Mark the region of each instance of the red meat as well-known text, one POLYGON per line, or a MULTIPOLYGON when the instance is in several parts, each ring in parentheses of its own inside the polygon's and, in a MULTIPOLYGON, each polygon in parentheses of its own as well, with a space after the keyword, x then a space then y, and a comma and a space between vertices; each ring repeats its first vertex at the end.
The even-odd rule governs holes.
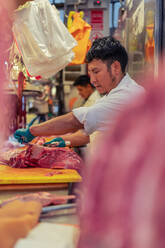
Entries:
POLYGON ((36 145, 28 145, 28 147, 24 150, 19 152, 17 151, 15 155, 13 153, 8 162, 9 166, 17 168, 34 167, 46 168, 50 168, 71 169, 80 170, 80 169, 82 162, 81 158, 72 150, 67 148, 51 147, 47 147, 36 145))
POLYGON ((37 137, 33 140, 33 144, 43 145, 46 141, 46 138, 41 136, 42 137, 37 137))
POLYGON ((24 150, 18 152, 18 149, 15 153, 13 152, 10 157, 8 163, 9 166, 17 168, 33 167, 48 168, 52 168, 71 169, 80 170, 82 163, 82 159, 72 150, 67 148, 51 147, 46 147, 38 145, 28 145, 28 147, 24 150))
POLYGON ((0 152, 0 161, 12 167, 19 168, 33 167, 50 168, 63 168, 80 170, 81 164, 82 166, 82 161, 80 157, 72 150, 67 148, 51 147, 45 147, 41 145, 46 142, 44 137, 37 138, 39 137, 37 137, 32 144, 20 149, 21 148, 11 148, 8 146, 0 152))

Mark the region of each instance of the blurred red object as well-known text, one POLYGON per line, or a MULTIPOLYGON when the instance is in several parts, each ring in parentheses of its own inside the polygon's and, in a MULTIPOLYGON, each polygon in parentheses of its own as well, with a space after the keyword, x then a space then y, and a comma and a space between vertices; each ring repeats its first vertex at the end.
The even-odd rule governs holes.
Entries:
POLYGON ((164 153, 165 141, 165 86, 164 82, 165 74, 165 68, 162 73, 155 81, 152 79, 153 86, 147 92, 145 97, 140 98, 137 102, 130 104, 130 106, 119 119, 115 126, 113 133, 107 132, 103 141, 98 144, 97 152, 89 164, 84 185, 80 223, 81 227, 81 234, 78 248, 91 248, 95 247, 104 248, 108 248, 112 247, 119 248, 156 248, 154 247, 164 248, 165 240, 165 213, 164 209, 165 203, 165 157, 164 153))
POLYGON ((25 96, 23 100, 23 90, 25 86, 25 77, 23 73, 24 72, 19 72, 18 79, 18 113, 17 126, 18 124, 17 128, 25 128, 26 126, 26 99, 25 96))
POLYGON ((9 64, 9 52, 13 41, 12 28, 12 11, 14 7, 14 1, 10 1, 8 2, 0 0, 0 24, 1 22, 0 29, 0 38, 1 36, 0 43, 0 94, 0 117, 1 115, 0 122, 1 131, 0 136, 0 145, 3 145, 3 141, 8 135, 10 122, 9 124, 9 119, 12 114, 11 113, 13 108, 11 106, 11 99, 4 91, 4 85, 9 82, 8 81, 7 68, 7 64, 9 64))

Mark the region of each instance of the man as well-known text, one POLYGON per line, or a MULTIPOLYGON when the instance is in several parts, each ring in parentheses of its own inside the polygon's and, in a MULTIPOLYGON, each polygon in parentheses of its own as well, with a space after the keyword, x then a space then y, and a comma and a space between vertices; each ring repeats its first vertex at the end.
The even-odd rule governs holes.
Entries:
MULTIPOLYGON (((101 97, 99 93, 91 83, 90 81, 90 77, 87 75, 80 75, 75 81, 73 85, 74 86, 76 87, 81 97, 84 98, 85 102, 82 106, 84 107, 88 107, 91 106, 96 103, 96 101, 100 99, 101 97)), ((84 142, 85 148, 84 146, 77 149, 76 151, 83 157, 85 156, 86 152, 87 151, 91 150, 91 148, 95 143, 96 138, 98 134, 98 132, 93 132, 89 137, 89 143, 87 147, 86 145, 86 141, 84 142)), ((86 138, 86 136, 83 131, 84 130, 80 130, 75 133, 74 134, 74 138, 75 140, 75 135, 77 135, 77 139, 81 140, 85 135, 86 138)), ((73 136, 68 137, 64 136, 61 136, 64 140, 69 139, 70 142, 72 140, 73 136)))
POLYGON ((90 77, 87 75, 80 75, 75 81, 73 85, 74 86, 76 87, 78 91, 80 96, 83 98, 84 98, 85 102, 83 105, 83 107, 85 107, 92 106, 99 98, 100 100, 100 94, 96 91, 94 86, 90 83, 90 77))
POLYGON ((20 142, 29 142, 36 136, 62 135, 71 132, 75 132, 78 130, 83 129, 83 135, 80 140, 76 137, 70 140, 72 146, 81 145, 89 142, 89 135, 96 131, 104 131, 114 126, 117 116, 123 109, 130 99, 134 97, 137 93, 141 93, 145 90, 133 80, 129 76, 125 71, 128 60, 128 56, 126 50, 120 43, 120 42, 110 36, 101 38, 95 40, 87 54, 86 59, 88 66, 88 71, 91 82, 99 92, 101 94, 105 94, 105 96, 100 99, 92 107, 81 107, 73 110, 69 113, 55 118, 43 123, 31 127, 26 129, 20 129, 16 131, 14 135, 18 140, 20 142))

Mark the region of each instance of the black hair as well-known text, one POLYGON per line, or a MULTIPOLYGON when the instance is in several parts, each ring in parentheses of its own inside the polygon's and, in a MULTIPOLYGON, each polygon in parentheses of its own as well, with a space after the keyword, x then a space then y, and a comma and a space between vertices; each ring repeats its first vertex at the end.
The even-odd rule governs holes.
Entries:
POLYGON ((86 62, 89 63, 94 59, 99 59, 103 61, 107 62, 107 66, 108 66, 117 60, 120 63, 122 71, 124 74, 128 61, 128 55, 125 48, 124 48, 120 42, 111 36, 106 36, 108 37, 99 38, 94 41, 91 47, 86 56, 86 62))
POLYGON ((94 87, 90 82, 90 77, 87 75, 80 75, 75 81, 73 85, 74 86, 80 86, 87 87, 85 86, 90 85, 93 89, 94 87))

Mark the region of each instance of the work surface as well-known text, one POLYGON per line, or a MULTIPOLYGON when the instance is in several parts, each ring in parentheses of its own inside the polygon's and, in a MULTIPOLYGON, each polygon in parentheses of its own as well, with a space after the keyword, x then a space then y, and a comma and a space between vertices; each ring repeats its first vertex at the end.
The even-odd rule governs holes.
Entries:
POLYGON ((8 166, 4 165, 0 165, 0 184, 26 184, 31 183, 29 184, 36 183, 62 183, 79 182, 81 181, 81 177, 76 170, 66 169, 56 169, 36 168, 24 168, 26 169, 20 168, 22 169, 16 168, 12 168, 8 166))
MULTIPOLYGON (((69 195, 71 189, 81 182, 81 177, 76 171, 72 170, 64 170, 46 169, 34 168, 18 169, 0 165, 0 202, 7 199, 15 196, 28 194, 40 192, 46 192, 58 195, 69 195)), ((74 226, 79 224, 79 220, 76 208, 54 211, 48 214, 44 214, 39 220, 39 225, 28 234, 32 236, 28 236, 23 240, 20 239, 16 245, 16 248, 29 247, 36 248, 36 240, 41 243, 44 248, 48 247, 52 248, 54 247, 54 243, 58 243, 64 241, 68 244, 73 242, 75 238, 78 239, 79 234, 77 232, 78 228, 74 226), (65 228, 67 228, 66 224, 71 224, 70 228, 70 232, 67 231, 67 237, 65 228), (38 229, 38 236, 36 235, 34 240, 34 235, 38 229), (45 243, 41 240, 41 236, 45 239, 45 243), (54 232, 59 234, 55 238, 54 232), (47 232, 49 235, 45 236, 47 232), (50 238, 51 232, 52 234, 51 239, 50 238), (31 237, 33 237, 33 243, 31 237), (42 229, 45 227, 46 230, 42 229), (58 225, 63 224, 65 225, 58 225)), ((69 245, 69 247, 75 248, 77 245, 69 245)))
MULTIPOLYGON (((1 190, 0 193, 0 202, 9 198, 17 195, 21 195, 29 193, 43 192, 47 191, 46 192, 54 193, 58 195, 67 195, 68 193, 68 188, 66 187, 63 189, 53 189, 53 184, 51 189, 48 187, 47 189, 45 184, 44 188, 43 190, 42 185, 40 189, 26 189, 26 184, 23 191, 23 189, 19 190, 11 190, 13 189, 7 190, 1 190)), ((78 221, 76 210, 77 209, 68 209, 66 210, 61 210, 55 213, 50 217, 45 217, 40 220, 42 222, 60 223, 69 224, 79 224, 78 221)))
MULTIPOLYGON (((78 230, 76 225, 79 225, 79 221, 77 213, 75 208, 72 209, 60 210, 53 213, 52 211, 52 215, 48 217, 44 216, 45 217, 40 218, 39 223, 36 228, 31 230, 31 231, 25 239, 20 239, 17 241, 16 248, 27 248, 31 247, 32 248, 41 247, 48 248, 46 247, 54 248, 55 243, 56 244, 60 245, 57 247, 68 247, 75 248, 76 246, 77 245, 61 246, 62 241, 63 242, 69 244, 73 242, 75 238, 78 239, 79 233, 75 232, 75 230, 78 230), (75 229, 69 229, 69 232, 65 233, 66 232, 65 228, 67 228, 67 226, 75 229), (43 226, 39 226, 42 225, 46 225, 44 230, 43 226), (37 245, 36 247, 36 243, 37 241, 37 245), (29 244, 30 241, 30 246, 29 244)), ((67 195, 68 193, 68 189, 49 189, 51 188, 46 189, 46 185, 44 186, 44 190, 40 189, 41 190, 31 190, 33 189, 27 190, 26 188, 26 184, 24 190, 4 190, 6 191, 1 190, 0 193, 0 201, 6 199, 7 199, 16 195, 21 195, 29 193, 34 193, 44 191, 51 193, 55 193, 57 195, 67 195)))
MULTIPOLYGON (((58 195, 67 195, 71 189, 69 187, 73 186, 74 183, 79 183, 82 179, 78 172, 74 170, 65 169, 63 170, 58 169, 58 170, 53 169, 37 168, 27 168, 23 169, 13 168, 3 165, 0 165, 0 201, 7 199, 14 196, 19 195, 30 193, 41 192, 47 192, 54 193, 58 195)), ((40 220, 42 222, 60 223, 71 224, 78 224, 78 220, 76 212, 76 209, 68 209, 66 210, 60 210, 55 213, 50 217, 45 217, 40 220)))

